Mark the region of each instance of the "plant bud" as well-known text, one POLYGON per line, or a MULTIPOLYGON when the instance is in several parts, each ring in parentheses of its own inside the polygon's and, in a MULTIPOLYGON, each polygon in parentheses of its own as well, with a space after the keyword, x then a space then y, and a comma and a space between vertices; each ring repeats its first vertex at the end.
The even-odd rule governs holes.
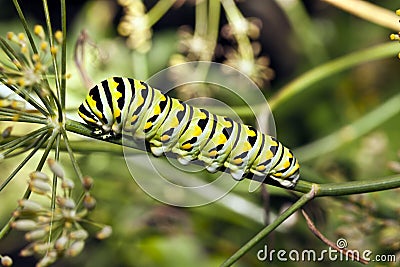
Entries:
POLYGON ((77 240, 84 240, 89 236, 87 231, 83 229, 79 229, 79 230, 74 231, 69 234, 69 238, 77 240))
POLYGON ((44 243, 36 243, 33 245, 33 249, 35 253, 42 254, 47 252, 51 247, 51 243, 47 243, 48 242, 44 243))
POLYGON ((26 233, 25 235, 25 239, 28 241, 32 241, 41 239, 41 238, 45 237, 48 232, 44 229, 38 229, 26 233))
POLYGON ((11 223, 11 227, 17 230, 26 231, 30 231, 34 230, 38 228, 38 226, 37 222, 32 220, 26 219, 20 219, 22 220, 18 220, 11 223))
POLYGON ((57 259, 57 253, 54 251, 49 251, 36 265, 36 267, 46 267, 50 265, 56 261, 57 259))
POLYGON ((63 35, 62 31, 56 31, 54 35, 55 38, 58 43, 61 44, 63 40, 63 35))
POLYGON ((41 181, 46 181, 46 182, 50 181, 49 177, 44 173, 40 171, 36 171, 31 173, 30 172, 29 176, 31 180, 38 179, 43 180, 41 181))
POLYGON ((112 233, 112 227, 107 225, 108 226, 104 226, 96 235, 96 238, 101 240, 104 239, 108 238, 112 233))
POLYGON ((57 198, 57 202, 60 207, 72 210, 73 209, 75 209, 76 205, 74 200, 70 198, 65 198, 58 196, 57 198))
POLYGON ((58 162, 51 158, 47 160, 47 162, 52 172, 57 176, 61 178, 65 177, 64 176, 64 171, 62 167, 58 162))
POLYGON ((90 194, 86 194, 84 198, 83 203, 84 207, 88 210, 92 210, 94 209, 96 205, 96 201, 95 198, 93 198, 90 194))
POLYGON ((12 257, 6 256, 1 256, 1 265, 6 267, 11 266, 12 266, 13 262, 11 258, 12 257))
POLYGON ((51 191, 52 189, 52 187, 48 183, 41 180, 35 179, 36 180, 32 180, 29 182, 29 186, 32 191, 38 194, 45 194, 51 191))
POLYGON ((67 189, 73 189, 74 187, 74 183, 71 179, 65 178, 63 178, 62 184, 62 188, 67 189))
POLYGON ((73 257, 76 256, 83 250, 85 243, 84 241, 80 240, 75 242, 67 249, 68 250, 64 253, 68 256, 69 256, 73 257))
POLYGON ((45 33, 43 27, 40 25, 35 25, 34 28, 34 34, 38 36, 39 37, 41 38, 39 39, 45 39, 45 33))
POLYGON ((94 181, 92 177, 88 176, 84 176, 83 179, 82 184, 85 190, 89 191, 93 186, 94 181))
POLYGON ((29 244, 29 245, 21 250, 19 254, 22 257, 28 257, 34 255, 33 244, 29 244))
POLYGON ((64 250, 65 250, 67 244, 69 240, 67 236, 62 236, 56 240, 54 246, 57 251, 60 252, 64 250))
POLYGON ((18 200, 18 205, 24 209, 24 211, 38 212, 39 211, 43 210, 43 207, 38 203, 34 201, 26 199, 22 199, 18 200))

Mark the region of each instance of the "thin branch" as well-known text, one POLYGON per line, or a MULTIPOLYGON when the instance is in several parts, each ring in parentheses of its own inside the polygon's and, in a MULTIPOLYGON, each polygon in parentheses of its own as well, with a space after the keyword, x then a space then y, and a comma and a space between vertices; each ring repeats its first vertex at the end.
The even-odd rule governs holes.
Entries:
POLYGON ((61 47, 61 91, 60 95, 61 99, 60 101, 63 108, 65 108, 66 98, 66 60, 67 62, 66 47, 67 35, 66 6, 65 0, 61 0, 61 11, 62 29, 61 29, 63 36, 61 47))
POLYGON ((306 212, 303 209, 301 210, 303 215, 306 220, 308 227, 314 235, 318 237, 320 240, 330 247, 338 251, 342 254, 351 258, 351 260, 361 262, 359 263, 367 264, 370 262, 359 255, 355 255, 353 251, 345 248, 342 248, 338 247, 338 245, 331 241, 322 234, 316 227, 306 212))
POLYGON ((70 159, 71 162, 73 166, 73 168, 77 176, 82 183, 83 181, 83 176, 82 172, 74 155, 74 151, 72 150, 70 142, 68 138, 67 134, 63 128, 62 133, 63 137, 65 146, 68 152, 70 159))
POLYGON ((0 112, 4 115, 8 114, 11 116, 17 115, 18 116, 22 116, 28 118, 33 118, 41 120, 47 120, 45 117, 33 114, 28 112, 24 110, 16 110, 18 109, 0 107, 0 112))
POLYGON ((25 32, 26 33, 32 48, 34 53, 38 55, 38 51, 36 46, 32 35, 29 29, 28 24, 23 13, 18 1, 19 0, 13 0, 13 2, 19 16, 21 22, 24 28, 25 32))
MULTIPOLYGON (((387 177, 379 177, 373 180, 365 180, 337 183, 318 184, 318 191, 316 192, 316 196, 334 196, 363 193, 372 192, 391 189, 400 187, 400 174, 395 176, 387 177)), ((99 136, 92 136, 92 129, 85 124, 75 121, 68 119, 66 120, 65 129, 68 131, 72 132, 89 137, 118 145, 122 145, 121 140, 117 139, 104 140, 99 136)), ((303 193, 307 193, 312 189, 313 183, 300 179, 296 185, 292 190, 303 193)), ((265 182, 269 182, 267 178, 265 182)))
POLYGON ((0 186, 0 193, 14 177, 22 168, 22 167, 26 165, 26 164, 34 155, 41 147, 46 141, 48 136, 51 135, 47 132, 45 132, 36 140, 34 148, 29 154, 28 156, 24 158, 24 159, 17 167, 7 178, 0 186))
POLYGON ((281 224, 289 217, 303 206, 308 202, 314 198, 318 188, 318 186, 314 184, 311 188, 310 192, 301 196, 301 198, 281 214, 277 219, 260 231, 260 232, 244 245, 235 253, 222 264, 221 267, 225 267, 230 266, 236 262, 240 258, 260 241, 264 238, 281 224))
MULTIPOLYGON (((8 149, 15 146, 22 147, 20 146, 25 146, 25 143, 31 141, 38 136, 44 132, 48 130, 48 128, 47 127, 43 127, 41 128, 29 133, 29 134, 14 138, 13 140, 7 139, 5 143, 1 143, 0 141, 0 151, 3 150, 8 149)), ((28 144, 29 146, 31 145, 29 144, 28 144)))
MULTIPOLYGON (((58 115, 58 121, 61 122, 63 121, 62 106, 59 100, 61 96, 61 85, 59 70, 57 62, 56 54, 55 53, 51 53, 52 61, 54 70, 55 78, 55 84, 57 91, 57 97, 54 96, 54 92, 53 91, 49 89, 50 93, 53 97, 52 98, 56 105, 57 105, 58 115)), ((43 4, 43 7, 45 15, 46 22, 49 38, 49 43, 51 48, 54 47, 54 42, 52 29, 47 0, 42 0, 43 4)))
POLYGON ((96 48, 97 48, 96 44, 91 40, 88 34, 85 30, 82 30, 75 44, 74 51, 74 61, 76 66, 78 70, 78 72, 82 79, 86 89, 87 89, 91 88, 94 84, 89 75, 84 65, 85 63, 85 44, 87 43, 92 46, 96 48))
POLYGON ((157 1, 155 5, 147 12, 148 22, 148 27, 152 27, 157 21, 159 21, 172 6, 176 1, 177 0, 159 0, 161 1, 157 1))

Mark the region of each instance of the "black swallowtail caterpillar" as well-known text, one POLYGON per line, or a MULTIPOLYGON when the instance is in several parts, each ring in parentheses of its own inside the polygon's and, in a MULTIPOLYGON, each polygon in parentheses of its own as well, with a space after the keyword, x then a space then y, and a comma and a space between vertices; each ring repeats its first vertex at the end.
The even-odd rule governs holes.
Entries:
POLYGON ((264 181, 266 176, 274 180, 265 181, 278 183, 287 188, 294 187, 299 177, 299 164, 292 152, 273 137, 257 131, 254 127, 238 123, 227 117, 213 114, 204 109, 190 106, 177 99, 164 95, 161 91, 154 89, 144 82, 130 78, 114 77, 103 81, 92 88, 79 108, 78 113, 88 125, 95 127, 94 134, 101 135, 104 139, 121 136, 122 132, 131 134, 134 139, 145 140, 151 151, 155 156, 160 156, 168 152, 175 154, 179 162, 185 165, 194 160, 202 161, 209 172, 215 172, 223 168, 228 169, 234 179, 239 180, 251 176, 254 180, 264 181))

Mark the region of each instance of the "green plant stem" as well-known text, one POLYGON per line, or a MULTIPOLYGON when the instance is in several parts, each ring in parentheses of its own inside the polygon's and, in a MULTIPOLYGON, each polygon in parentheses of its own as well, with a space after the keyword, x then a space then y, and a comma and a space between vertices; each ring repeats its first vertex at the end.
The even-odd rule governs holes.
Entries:
POLYGON ((27 118, 33 118, 42 120, 46 120, 46 118, 42 116, 31 113, 21 110, 16 110, 16 109, 0 107, 0 113, 1 111, 3 115, 8 115, 12 116, 17 115, 22 117, 23 116, 27 118))
POLYGON ((280 225, 290 216, 315 197, 315 193, 317 189, 318 185, 313 185, 310 191, 300 197, 300 199, 291 206, 280 215, 274 221, 259 232, 236 252, 221 265, 221 267, 225 267, 230 266, 238 260, 247 252, 253 247, 262 239, 264 238, 275 229, 280 225))
POLYGON ((209 15, 208 19, 209 26, 208 30, 209 38, 216 41, 218 37, 219 27, 220 16, 221 10, 221 5, 220 0, 209 0, 209 15))
MULTIPOLYGON (((48 238, 47 242, 50 243, 52 239, 53 233, 53 229, 54 217, 56 206, 57 186, 58 182, 58 178, 54 172, 53 175, 52 187, 51 198, 51 215, 49 231, 48 238)), ((57 131, 53 131, 53 136, 55 136, 55 139, 51 140, 56 143, 55 152, 55 161, 59 162, 60 153, 60 149, 59 149, 61 138, 61 134, 57 131)), ((49 144, 51 143, 47 144, 51 146, 48 147, 52 147, 53 143, 49 144)), ((46 157, 47 159, 47 154, 46 157)))
POLYGON ((74 151, 72 150, 71 145, 68 138, 67 134, 63 128, 61 132, 62 133, 64 141, 65 147, 67 150, 72 164, 75 172, 80 181, 83 182, 83 175, 78 163, 74 155, 74 151))
POLYGON ((0 145, 0 150, 3 150, 8 149, 0 154, 1 155, 8 158, 27 151, 26 150, 32 148, 32 145, 30 145, 26 144, 30 142, 33 144, 37 137, 45 132, 47 132, 49 128, 45 126, 35 131, 9 142, 5 143, 4 145, 0 145), (9 154, 14 151, 21 147, 25 147, 25 150, 24 150, 20 152, 7 156, 9 154))
POLYGON ((355 140, 364 135, 391 118, 400 113, 400 93, 399 93, 388 100, 375 109, 354 122, 320 139, 294 150, 295 155, 303 162, 316 158, 324 154, 331 152, 348 143, 355 140))
POLYGON ((38 51, 36 46, 32 35, 28 26, 28 24, 23 13, 18 1, 19 0, 13 0, 14 5, 16 9, 20 20, 24 28, 25 32, 26 33, 32 48, 33 52, 38 55, 38 51))
POLYGON ((67 49, 66 47, 67 35, 67 31, 66 10, 66 5, 65 0, 61 0, 61 17, 62 23, 61 21, 62 26, 62 30, 63 38, 61 46, 61 95, 61 100, 60 100, 62 108, 65 109, 66 97, 66 63, 67 59, 66 54, 67 49))
MULTIPOLYGON (((254 60, 254 54, 252 46, 250 40, 247 35, 248 34, 242 33, 238 33, 234 32, 234 35, 236 40, 238 44, 238 49, 239 53, 244 60, 248 60, 250 61, 254 60)), ((230 25, 234 28, 233 24, 238 23, 243 23, 241 22, 246 20, 245 19, 242 14, 233 0, 221 0, 221 3, 225 11, 228 20, 230 25)))
MULTIPOLYGON (((61 90, 59 69, 58 67, 56 54, 52 53, 51 54, 54 71, 55 77, 55 84, 57 92, 58 97, 54 97, 52 98, 55 103, 56 103, 58 111, 59 116, 58 117, 59 122, 62 122, 63 119, 62 112, 61 104, 59 103, 59 99, 63 99, 61 97, 61 90)), ((49 43, 51 48, 54 47, 54 41, 52 29, 50 16, 48 7, 47 0, 42 0, 45 16, 46 22, 49 38, 49 43)), ((55 94, 54 93, 49 86, 49 90, 51 94, 55 94)))
MULTIPOLYGON (((400 187, 400 175, 396 175, 392 176, 386 177, 372 179, 372 180, 344 182, 342 183, 334 183, 318 184, 318 189, 316 192, 316 197, 329 196, 341 196, 345 195, 366 193, 386 190, 400 187)), ((300 180, 294 188, 295 191, 302 192, 308 192, 312 186, 312 183, 302 180, 300 180)))
MULTIPOLYGON (((214 51, 217 43, 219 28, 220 17, 220 13, 221 7, 220 0, 209 0, 209 6, 208 11, 209 9, 208 16, 208 30, 207 37, 209 42, 210 42, 212 49, 212 51, 214 51)), ((211 54, 208 60, 212 60, 212 56, 211 54)))
POLYGON ((2 191, 13 178, 22 168, 34 155, 41 147, 46 141, 49 134, 48 132, 44 132, 35 142, 35 144, 33 149, 24 159, 14 170, 0 186, 0 192, 2 191))
POLYGON ((5 121, 22 122, 26 122, 40 124, 48 124, 48 121, 46 121, 42 119, 30 118, 18 117, 17 119, 13 117, 8 115, 6 116, 0 115, 0 121, 5 121))
POLYGON ((131 52, 132 58, 132 62, 134 78, 135 76, 137 79, 146 80, 148 77, 148 68, 147 55, 146 53, 142 53, 134 50, 131 52))
MULTIPOLYGON (((329 184, 317 184, 305 181, 303 177, 292 190, 303 193, 307 193, 311 190, 313 185, 317 185, 318 189, 314 192, 316 196, 336 196, 343 195, 364 193, 385 190, 396 188, 400 187, 400 175, 389 177, 384 177, 371 180, 339 183, 329 184)), ((68 119, 66 121, 66 130, 69 131, 86 136, 90 136, 93 137, 91 133, 92 131, 89 127, 82 123, 68 119)), ((122 145, 121 140, 106 140, 106 142, 122 145)), ((94 137, 100 140, 103 140, 99 137, 94 137)))
POLYGON ((201 0, 196 0, 195 15, 195 35, 197 35, 201 37, 202 38, 206 38, 207 30, 208 26, 207 21, 207 1, 201 0))
POLYGON ((22 146, 26 143, 35 139, 41 134, 47 131, 46 127, 43 127, 41 128, 29 133, 29 134, 14 138, 11 141, 11 138, 7 138, 4 142, 5 143, 0 142, 0 150, 3 150, 11 148, 17 146, 22 146))
POLYGON ((161 1, 157 1, 157 2, 147 13, 148 21, 148 25, 150 29, 155 23, 161 19, 164 15, 172 6, 176 1, 177 0, 159 0, 161 1))
POLYGON ((343 70, 369 61, 381 59, 391 56, 395 56, 398 52, 399 49, 397 44, 393 42, 389 42, 349 54, 319 66, 313 69, 308 71, 280 89, 278 93, 273 96, 269 101, 270 109, 274 110, 288 100, 296 95, 309 89, 314 84, 343 70))
MULTIPOLYGON (((98 152, 101 153, 107 151, 107 153, 117 156, 123 156, 122 147, 118 145, 106 142, 101 143, 101 146, 97 140, 74 140, 69 142, 70 148, 74 153, 79 153, 85 155, 98 152)), ((23 142, 20 140, 24 140, 25 136, 13 136, 1 141, 0 142, 0 150, 4 150, 6 145, 8 146, 9 142, 23 142)), ((60 150, 64 152, 68 152, 68 150, 65 143, 61 142, 60 145, 60 150)), ((24 142, 23 147, 30 147, 32 143, 32 140, 28 141, 29 142, 24 142)), ((147 153, 141 150, 137 150, 137 153, 140 154, 147 153)), ((130 151, 131 155, 134 152, 130 151)), ((44 148, 44 146, 41 147, 44 148)))

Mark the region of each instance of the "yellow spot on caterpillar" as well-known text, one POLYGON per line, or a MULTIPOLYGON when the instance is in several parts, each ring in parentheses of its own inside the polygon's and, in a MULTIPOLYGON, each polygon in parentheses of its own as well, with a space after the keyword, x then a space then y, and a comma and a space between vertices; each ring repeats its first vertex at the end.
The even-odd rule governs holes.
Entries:
POLYGON ((252 137, 256 136, 256 132, 253 130, 251 130, 247 128, 246 132, 248 136, 252 137))
POLYGON ((144 125, 144 129, 148 129, 152 127, 153 123, 152 125, 152 122, 146 122, 145 127, 144 125))
POLYGON ((80 116, 81 117, 86 121, 89 122, 94 123, 98 123, 96 121, 89 117, 88 117, 82 113, 78 111, 78 113, 80 116))
POLYGON ((161 113, 161 109, 159 105, 157 105, 154 110, 154 112, 153 110, 154 115, 159 115, 161 113))
POLYGON ((170 137, 169 135, 165 135, 161 136, 160 140, 163 141, 167 141, 171 138, 170 137))
POLYGON ((196 125, 194 128, 193 134, 194 136, 198 136, 202 134, 202 131, 200 127, 196 125))
POLYGON ((266 166, 264 165, 260 165, 256 167, 256 170, 260 172, 264 171, 265 169, 266 171, 266 166))
POLYGON ((119 117, 121 113, 120 109, 116 108, 118 109, 114 109, 114 118, 115 118, 119 117))
POLYGON ((118 85, 117 81, 116 83, 114 79, 109 79, 109 85, 110 91, 114 91, 114 89, 116 89, 118 85))
POLYGON ((288 168, 290 166, 290 162, 289 161, 285 161, 283 164, 283 168, 288 168))
POLYGON ((245 142, 244 146, 244 150, 247 151, 249 151, 252 147, 250 143, 249 142, 245 142))
POLYGON ((89 106, 93 108, 92 109, 96 116, 101 119, 103 118, 103 114, 99 111, 97 110, 96 105, 97 102, 90 96, 87 96, 86 100, 87 100, 89 106))
POLYGON ((118 99, 122 97, 122 93, 118 91, 114 91, 112 95, 115 99, 118 99))
POLYGON ((178 118, 174 117, 171 123, 171 128, 175 128, 179 125, 179 121, 178 118))
POLYGON ((138 80, 135 79, 134 81, 134 85, 136 89, 145 89, 146 87, 140 83, 142 81, 138 80))
POLYGON ((232 162, 233 164, 238 165, 242 164, 243 163, 243 159, 241 158, 236 158, 238 159, 234 159, 232 162))
POLYGON ((136 122, 137 118, 138 120, 138 115, 133 115, 131 119, 131 122, 136 122))
POLYGON ((137 106, 141 106, 144 102, 144 99, 141 95, 138 100, 137 106))
POLYGON ((230 128, 232 127, 232 123, 229 121, 225 121, 224 124, 225 127, 230 128))
POLYGON ((215 150, 211 151, 208 153, 209 158, 210 157, 214 157, 217 156, 218 152, 215 150))
POLYGON ((186 144, 181 146, 182 149, 184 150, 188 150, 192 148, 192 144, 188 143, 186 143, 186 144))
POLYGON ((225 144, 227 140, 226 136, 224 134, 220 134, 218 137, 217 141, 217 145, 221 144, 225 144))

